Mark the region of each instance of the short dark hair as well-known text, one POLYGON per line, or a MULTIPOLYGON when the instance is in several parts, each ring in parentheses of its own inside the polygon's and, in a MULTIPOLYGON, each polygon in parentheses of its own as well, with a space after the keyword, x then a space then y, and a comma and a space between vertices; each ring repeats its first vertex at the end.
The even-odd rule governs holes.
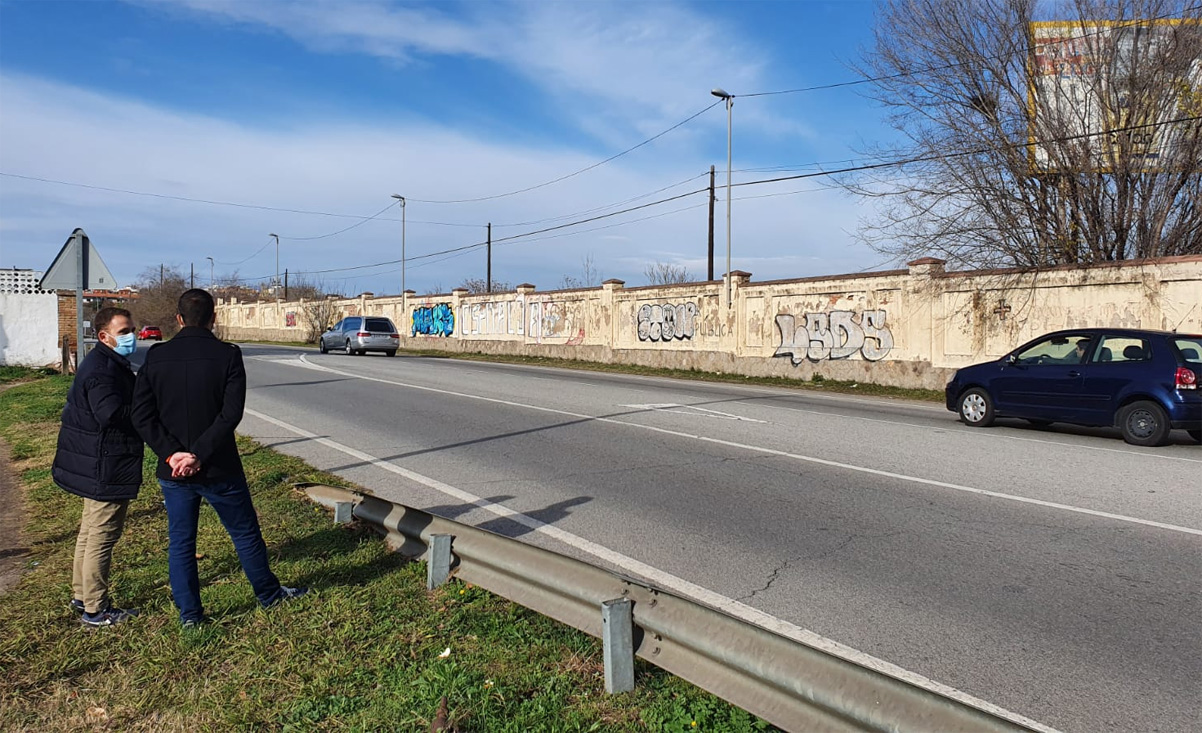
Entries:
POLYGON ((185 291, 180 297, 178 303, 178 313, 182 317, 185 326, 192 326, 209 327, 213 320, 215 312, 215 305, 214 300, 210 293, 202 289, 195 288, 185 291))
POLYGON ((92 320, 94 330, 97 334, 106 329, 115 317, 122 316, 132 321, 132 315, 130 311, 124 308, 112 307, 106 307, 99 310, 95 315, 92 320))

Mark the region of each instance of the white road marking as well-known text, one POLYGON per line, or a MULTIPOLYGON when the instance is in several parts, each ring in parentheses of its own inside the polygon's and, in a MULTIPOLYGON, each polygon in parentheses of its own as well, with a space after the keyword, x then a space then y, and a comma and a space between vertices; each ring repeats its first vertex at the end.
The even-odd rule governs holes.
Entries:
MULTIPOLYGON (((999 430, 964 432, 969 430, 950 418, 947 425, 923 425, 897 420, 825 412, 821 410, 758 403, 764 409, 789 411, 934 431, 957 430, 958 435, 987 440, 1008 440, 1084 450, 1123 454, 1138 458, 1202 463, 1202 459, 1158 453, 1147 449, 1138 451, 1016 435, 999 430)), ((604 373, 608 376, 618 376, 631 381, 669 382, 678 390, 707 388, 746 392, 780 398, 801 397, 808 400, 823 401, 858 407, 886 406, 927 411, 950 416, 950 412, 942 407, 904 400, 885 400, 848 395, 825 394, 811 390, 796 394, 784 393, 780 390, 733 383, 720 383, 700 381, 688 381, 687 385, 673 378, 604 373)), ((498 362, 499 366, 519 368, 526 370, 551 370, 559 372, 574 371, 549 367, 502 363, 498 362)), ((326 368, 303 361, 303 354, 295 358, 304 364, 285 360, 276 363, 292 363, 318 369, 326 368)), ((593 383, 576 381, 578 385, 597 386, 593 383)), ((485 370, 471 370, 475 373, 485 373, 485 370)))
POLYGON ((247 407, 246 414, 367 463, 524 526, 644 578, 661 587, 693 599, 738 618, 833 655, 1041 732, 1056 733, 1053 729, 988 702, 785 621, 746 604, 722 595, 550 524, 445 483, 412 471, 247 407))
POLYGON ((1202 463, 1202 458, 1193 458, 1141 451, 1112 448, 1036 438, 986 431, 961 425, 957 422, 951 422, 947 425, 923 425, 888 419, 831 413, 820 410, 765 404, 761 403, 757 406, 767 409, 818 415, 837 418, 909 427, 917 429, 944 432, 955 429, 959 435, 970 437, 993 439, 1002 439, 1122 454, 1136 457, 1202 463))
MULTIPOLYGON (((1037 499, 987 490, 810 456, 769 448, 626 421, 494 398, 356 374, 309 363, 312 367, 343 376, 416 390, 475 400, 643 430, 734 448, 898 480, 1015 502, 1039 506, 1198 536, 1202 536, 1202 529, 1193 528, 1037 499)), ((300 359, 305 362, 303 354, 300 359)))
POLYGON ((677 414, 695 415, 700 412, 702 416, 709 417, 766 424, 768 423, 765 421, 695 406, 676 403, 658 403, 654 404, 625 404, 619 406, 628 408, 666 412, 677 414))

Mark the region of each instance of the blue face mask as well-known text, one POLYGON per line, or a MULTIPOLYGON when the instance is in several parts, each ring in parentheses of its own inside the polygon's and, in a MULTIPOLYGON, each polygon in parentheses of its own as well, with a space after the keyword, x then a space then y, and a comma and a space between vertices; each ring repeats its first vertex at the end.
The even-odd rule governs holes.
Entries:
POLYGON ((136 349, 136 334, 130 333, 116 336, 117 345, 113 349, 116 353, 127 357, 133 354, 136 349))

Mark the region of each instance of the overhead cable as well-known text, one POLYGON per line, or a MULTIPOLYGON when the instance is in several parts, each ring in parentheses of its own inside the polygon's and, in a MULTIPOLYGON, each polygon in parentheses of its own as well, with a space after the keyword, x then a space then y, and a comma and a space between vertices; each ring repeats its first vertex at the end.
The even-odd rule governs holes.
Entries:
MULTIPOLYGON (((977 61, 964 61, 935 66, 931 66, 916 70, 875 77, 789 89, 733 95, 738 98, 771 96, 825 90, 892 80, 960 67, 974 65, 977 61)), ((1197 10, 1202 10, 1202 4, 1182 9, 1179 13, 1174 11, 1165 15, 1148 18, 1133 19, 1125 24, 1107 25, 1106 32, 1112 32, 1115 28, 1134 27, 1158 20, 1167 20, 1197 10)), ((1054 45, 1060 41, 1033 44, 1032 51, 1042 47, 1054 45)), ((1073 39, 1086 38, 1092 35, 1099 35, 1103 32, 1099 30, 1091 33, 1086 33, 1073 39)), ((990 60, 1002 59, 1012 54, 998 54, 1000 55, 985 57, 990 60)), ((1082 19, 1081 24, 1093 22, 1082 19)))
POLYGON ((407 199, 416 203, 437 204, 453 204, 478 202, 499 199, 535 190, 558 183, 599 167, 628 154, 656 140, 686 124, 721 103, 720 99, 665 130, 629 148, 591 165, 573 172, 545 182, 508 192, 480 197, 451 200, 439 200, 407 199))

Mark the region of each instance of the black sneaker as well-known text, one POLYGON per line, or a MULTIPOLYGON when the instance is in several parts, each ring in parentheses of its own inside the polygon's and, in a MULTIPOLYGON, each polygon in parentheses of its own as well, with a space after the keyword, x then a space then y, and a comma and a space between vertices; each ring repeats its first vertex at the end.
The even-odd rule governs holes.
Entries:
POLYGON ((90 614, 85 611, 81 618, 81 623, 86 626, 91 627, 99 627, 112 626, 137 616, 140 613, 134 609, 123 609, 112 607, 106 609, 95 614, 90 614))
POLYGON ((212 619, 209 616, 205 616, 199 619, 187 619, 181 620, 181 627, 185 629, 196 629, 211 623, 212 619))
POLYGON ((86 609, 83 601, 78 599, 72 599, 69 603, 69 608, 77 614, 81 614, 85 613, 86 609))

